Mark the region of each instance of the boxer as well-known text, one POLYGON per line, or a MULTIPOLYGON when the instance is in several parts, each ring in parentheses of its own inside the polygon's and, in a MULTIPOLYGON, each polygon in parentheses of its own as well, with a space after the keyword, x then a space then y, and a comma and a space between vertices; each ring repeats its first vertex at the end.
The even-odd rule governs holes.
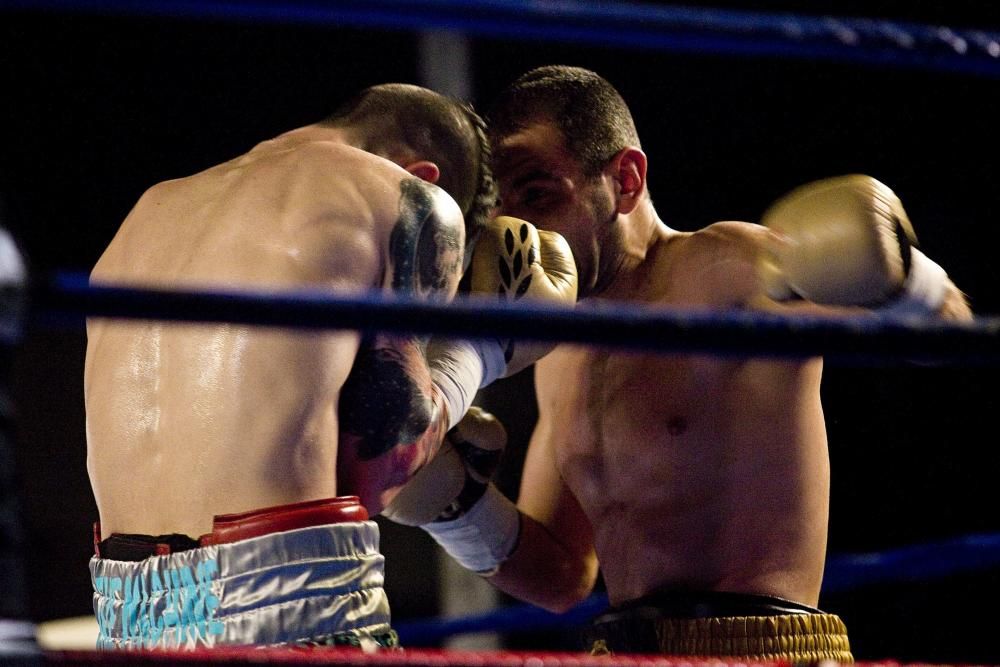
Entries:
MULTIPOLYGON (((457 518, 448 510, 424 525, 461 562, 509 594, 554 611, 566 610, 590 594, 600 566, 612 606, 594 625, 593 653, 640 652, 800 661, 853 660, 843 620, 816 608, 826 552, 830 475, 826 431, 820 397, 822 359, 731 358, 699 354, 638 354, 563 344, 535 365, 539 417, 529 446, 516 506, 486 491, 457 518)), ((866 175, 851 175, 810 184, 777 202, 758 224, 727 220, 690 233, 671 229, 659 218, 647 190, 648 163, 627 105, 612 85, 595 73, 579 68, 552 65, 527 72, 499 95, 488 119, 502 214, 517 216, 566 238, 577 266, 581 301, 622 301, 689 308, 750 309, 782 313, 902 313, 959 320, 972 318, 964 296, 936 263, 918 250, 908 217, 891 188, 866 175)), ((475 448, 466 445, 452 460, 473 477, 475 448)), ((422 474, 417 475, 400 498, 421 498, 422 474)), ((486 437, 478 448, 489 452, 495 444, 486 437)))
MULTIPOLYGON (((526 361, 509 341, 428 341, 418 336, 361 335, 353 331, 302 332, 229 324, 179 324, 91 319, 88 323, 85 387, 89 474, 100 514, 91 569, 101 648, 346 644, 364 646, 395 646, 384 589, 377 525, 370 520, 439 449, 446 430, 459 422, 478 386, 526 361)), ((545 280, 538 233, 511 219, 490 222, 495 196, 482 120, 466 105, 413 85, 387 84, 366 89, 325 120, 265 140, 241 156, 186 177, 153 185, 136 203, 92 271, 93 282, 177 289, 205 288, 300 289, 344 294, 376 289, 433 301, 452 300, 476 239, 485 234, 528 231, 520 246, 533 254, 529 271, 541 291, 545 280)), ((562 258, 559 271, 574 270, 573 260, 562 258)))

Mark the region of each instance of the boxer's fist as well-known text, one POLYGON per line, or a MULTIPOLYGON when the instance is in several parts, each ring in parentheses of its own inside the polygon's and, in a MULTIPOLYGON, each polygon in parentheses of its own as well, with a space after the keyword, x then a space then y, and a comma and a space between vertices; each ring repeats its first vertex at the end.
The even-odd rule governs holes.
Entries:
POLYGON ((423 526, 436 520, 450 520, 461 514, 482 497, 497 466, 507 442, 506 429, 493 415, 473 406, 464 417, 447 435, 437 455, 422 468, 400 491, 381 513, 389 519, 405 525, 423 526))
MULTIPOLYGON (((556 304, 575 305, 577 295, 578 279, 575 263, 569 245, 563 237, 553 232, 539 230, 529 222, 508 216, 498 216, 484 229, 474 249, 471 265, 470 290, 475 295, 497 295, 502 301, 516 301, 523 298, 556 304)), ((511 375, 530 365, 553 348, 554 344, 523 343, 503 341, 507 368, 505 375, 511 375)))
POLYGON ((872 306, 886 303, 901 292, 910 270, 912 244, 917 243, 912 227, 899 199, 890 188, 873 178, 862 175, 849 175, 814 182, 797 188, 771 206, 764 214, 761 223, 778 234, 779 240, 762 255, 759 268, 767 295, 776 300, 784 300, 795 294, 819 304, 872 306))

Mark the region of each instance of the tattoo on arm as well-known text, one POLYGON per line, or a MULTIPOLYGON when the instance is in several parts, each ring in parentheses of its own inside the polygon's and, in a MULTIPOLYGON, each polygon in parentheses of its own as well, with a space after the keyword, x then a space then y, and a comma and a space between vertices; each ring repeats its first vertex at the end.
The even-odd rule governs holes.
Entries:
MULTIPOLYGON (((349 376, 342 388, 338 411, 341 432, 356 436, 358 459, 369 462, 396 448, 418 448, 434 429, 438 414, 432 397, 418 379, 426 373, 426 360, 423 353, 424 338, 415 336, 380 336, 362 343, 349 376)), ((399 217, 390 234, 389 249, 392 272, 386 283, 394 292, 430 298, 442 295, 460 278, 463 243, 460 224, 440 216, 436 187, 416 178, 400 182, 399 217)))
POLYGON ((406 179, 400 183, 400 216, 390 235, 389 250, 394 268, 391 278, 392 289, 401 293, 425 295, 432 297, 446 290, 450 281, 460 278, 462 245, 458 229, 442 220, 436 209, 434 192, 431 185, 419 179, 406 179))
POLYGON ((407 361, 403 353, 392 347, 375 347, 367 343, 360 350, 342 391, 338 412, 341 422, 341 430, 359 437, 358 455, 361 460, 372 460, 396 447, 414 445, 434 422, 435 409, 431 399, 407 371, 407 361))

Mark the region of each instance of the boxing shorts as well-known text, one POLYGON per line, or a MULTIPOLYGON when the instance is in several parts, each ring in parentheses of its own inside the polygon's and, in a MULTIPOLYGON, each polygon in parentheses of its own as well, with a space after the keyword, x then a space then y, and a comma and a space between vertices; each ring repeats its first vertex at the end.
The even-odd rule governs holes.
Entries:
POLYGON ((95 555, 90 562, 95 612, 99 626, 98 649, 158 648, 179 649, 228 645, 286 646, 353 645, 363 648, 391 647, 399 644, 390 626, 389 606, 384 589, 384 558, 378 551, 379 532, 356 497, 341 497, 215 517, 212 532, 196 540, 184 535, 155 536, 116 534, 101 542, 99 525, 95 525, 95 555))
POLYGON ((589 632, 589 640, 593 656, 617 653, 654 653, 675 656, 720 657, 801 663, 831 660, 840 663, 853 663, 845 625, 838 616, 776 597, 722 592, 662 591, 613 608, 595 618, 589 632))

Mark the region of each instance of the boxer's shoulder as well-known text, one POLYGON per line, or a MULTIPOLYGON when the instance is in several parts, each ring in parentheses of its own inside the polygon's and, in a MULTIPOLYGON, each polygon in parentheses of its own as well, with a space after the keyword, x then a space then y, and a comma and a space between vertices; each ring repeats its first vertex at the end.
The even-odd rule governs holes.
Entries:
POLYGON ((683 306, 737 306, 750 296, 755 287, 754 260, 762 246, 766 229, 754 224, 736 221, 717 222, 692 232, 670 232, 652 249, 647 257, 649 279, 641 282, 644 294, 634 294, 633 299, 683 306))
POLYGON ((692 252, 719 253, 743 253, 756 251, 764 241, 768 233, 766 228, 758 224, 743 221, 731 220, 725 220, 712 223, 689 235, 689 244, 693 248, 692 252))

